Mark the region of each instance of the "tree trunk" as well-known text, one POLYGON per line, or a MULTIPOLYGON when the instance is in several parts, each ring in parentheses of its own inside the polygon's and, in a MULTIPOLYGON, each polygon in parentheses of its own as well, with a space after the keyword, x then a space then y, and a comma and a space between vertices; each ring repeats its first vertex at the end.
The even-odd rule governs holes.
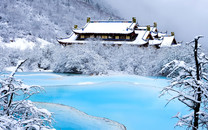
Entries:
MULTIPOLYGON (((200 105, 202 104, 198 103, 195 103, 194 112, 194 125, 193 130, 197 130, 199 125, 199 116, 198 112, 200 111, 200 105)), ((195 39, 195 46, 194 53, 196 68, 196 76, 197 80, 200 80, 199 71, 198 54, 197 56, 198 52, 198 40, 200 39, 195 39)), ((197 89, 197 101, 201 102, 201 90, 199 86, 197 89)))
POLYGON ((12 93, 10 97, 9 103, 7 109, 7 116, 9 116, 10 108, 11 104, 13 100, 13 97, 14 93, 12 93))

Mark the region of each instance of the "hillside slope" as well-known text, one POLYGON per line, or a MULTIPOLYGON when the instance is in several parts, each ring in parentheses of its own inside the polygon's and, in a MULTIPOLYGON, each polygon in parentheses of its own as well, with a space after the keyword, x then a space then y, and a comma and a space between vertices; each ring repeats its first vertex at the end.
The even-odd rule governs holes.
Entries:
POLYGON ((2 37, 4 42, 8 42, 17 38, 24 38, 30 36, 38 37, 51 42, 56 42, 56 37, 64 37, 71 33, 71 30, 74 24, 80 25, 84 25, 87 17, 91 17, 93 19, 107 19, 110 17, 116 19, 120 19, 112 12, 114 12, 108 5, 97 0, 39 0, 0 0, 0 7, 1 10, 0 15, 0 37, 2 37))

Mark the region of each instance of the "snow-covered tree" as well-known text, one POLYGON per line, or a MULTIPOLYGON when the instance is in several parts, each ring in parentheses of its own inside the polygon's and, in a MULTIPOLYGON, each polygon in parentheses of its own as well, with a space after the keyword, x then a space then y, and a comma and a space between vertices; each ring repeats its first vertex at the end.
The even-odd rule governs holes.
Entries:
POLYGON ((208 129, 208 75, 207 71, 208 59, 202 51, 199 45, 198 44, 198 40, 203 36, 198 36, 190 43, 195 42, 195 46, 193 46, 194 50, 194 62, 188 64, 183 61, 181 61, 175 60, 165 65, 165 66, 162 70, 162 72, 166 71, 170 72, 168 76, 172 79, 171 84, 163 89, 161 95, 162 96, 165 94, 169 94, 173 97, 170 98, 168 103, 173 100, 177 99, 188 107, 190 111, 190 114, 182 116, 179 112, 175 117, 178 118, 178 122, 175 126, 185 126, 188 128, 195 130, 202 128, 208 129))
POLYGON ((21 49, 14 47, 16 43, 19 44, 17 41, 15 44, 7 44, 0 46, 0 70, 7 70, 12 66, 16 66, 17 61, 23 59, 28 59, 26 63, 22 67, 24 71, 32 71, 51 70, 55 72, 69 72, 73 73, 94 74, 107 74, 113 72, 119 72, 131 74, 150 76, 158 76, 158 72, 161 70, 163 65, 175 59, 190 62, 191 57, 190 52, 192 52, 191 47, 187 47, 184 45, 176 47, 166 47, 158 49, 150 46, 146 48, 141 48, 133 46, 127 45, 118 46, 106 45, 104 47, 102 41, 92 41, 88 44, 78 45, 73 45, 64 47, 60 45, 51 44, 45 41, 38 38, 33 39, 33 37, 27 37, 27 39, 21 39, 20 42, 24 42, 24 44, 20 46, 28 46, 28 49, 21 49))
POLYGON ((52 120, 51 113, 45 109, 41 109, 36 107, 31 101, 27 99, 34 94, 39 92, 43 89, 42 88, 38 86, 30 86, 23 84, 23 82, 19 80, 16 80, 14 76, 16 72, 25 61, 20 61, 17 65, 15 70, 8 77, 0 79, 0 129, 7 130, 12 130, 16 129, 21 130, 40 130, 45 129, 43 130, 51 129, 51 122, 52 120))
POLYGON ((2 37, 5 42, 10 42, 10 40, 14 40, 17 38, 21 38, 25 37, 30 36, 38 37, 57 44, 56 37, 66 37, 72 32, 72 28, 75 24, 83 27, 86 22, 86 17, 90 17, 93 19, 107 19, 112 16, 115 19, 119 19, 119 18, 115 11, 109 7, 106 3, 98 0, 0 0, 0 7, 1 11, 0 12, 0 37, 2 37), (98 4, 100 8, 97 8, 97 4, 98 4))

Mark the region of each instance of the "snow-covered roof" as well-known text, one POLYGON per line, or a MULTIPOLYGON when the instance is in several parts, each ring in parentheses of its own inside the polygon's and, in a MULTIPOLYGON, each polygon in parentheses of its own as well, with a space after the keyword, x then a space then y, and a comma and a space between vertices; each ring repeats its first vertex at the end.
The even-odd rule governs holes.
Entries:
MULTIPOLYGON (((147 30, 147 26, 139 26, 138 25, 137 30, 147 30)), ((157 28, 152 26, 150 26, 150 31, 151 31, 155 32, 157 28)))
POLYGON ((174 38, 174 36, 166 36, 162 38, 164 39, 163 40, 160 46, 163 47, 168 47, 172 45, 174 38))
POLYGON ((85 27, 81 29, 73 30, 75 33, 96 33, 101 34, 99 33, 110 34, 128 34, 133 32, 134 30, 135 25, 136 27, 136 23, 134 23, 131 21, 92 21, 88 23, 87 23, 85 27))
POLYGON ((149 31, 140 31, 142 30, 138 31, 138 30, 134 32, 139 35, 137 37, 135 41, 136 43, 137 41, 137 43, 142 45, 147 43, 147 41, 146 40, 149 34, 149 31))
POLYGON ((154 37, 155 36, 157 36, 157 32, 155 32, 151 31, 151 35, 154 37))
POLYGON ((138 45, 140 46, 149 43, 149 45, 159 45, 162 47, 168 46, 172 46, 175 41, 175 40, 174 36, 168 36, 166 32, 165 33, 159 32, 157 31, 157 27, 151 26, 150 27, 150 31, 147 31, 147 26, 139 26, 138 24, 131 21, 91 21, 86 24, 84 28, 80 29, 74 29, 72 34, 67 38, 63 39, 58 39, 59 43, 64 44, 83 44, 93 42, 89 40, 85 40, 89 38, 81 39, 80 38, 80 34, 128 34, 134 32, 136 36, 136 38, 128 41, 123 39, 119 40, 114 39, 110 40, 106 40, 105 38, 101 41, 99 41, 103 44, 125 44, 138 45), (155 36, 159 35, 158 36, 158 37, 155 36), (150 36, 150 38, 147 37, 150 36))
MULTIPOLYGON (((138 34, 138 35, 134 41, 99 41, 103 44, 124 44, 139 45, 143 45, 147 43, 147 41, 145 40, 149 33, 146 33, 146 31, 141 31, 137 32, 138 34)), ((60 39, 56 39, 61 43, 65 43, 68 44, 66 43, 73 44, 81 44, 90 43, 93 41, 81 40, 76 40, 78 36, 78 35, 74 33, 73 32, 69 38, 60 39)))
POLYGON ((151 27, 151 31, 156 32, 157 30, 157 28, 155 27, 151 27))
POLYGON ((137 30, 147 30, 147 27, 145 26, 139 26, 138 25, 137 30))
POLYGON ((160 45, 162 42, 162 40, 156 39, 152 40, 149 40, 149 45, 160 45))
POLYGON ((163 37, 167 35, 167 33, 166 32, 162 33, 164 32, 158 32, 158 37, 163 37))

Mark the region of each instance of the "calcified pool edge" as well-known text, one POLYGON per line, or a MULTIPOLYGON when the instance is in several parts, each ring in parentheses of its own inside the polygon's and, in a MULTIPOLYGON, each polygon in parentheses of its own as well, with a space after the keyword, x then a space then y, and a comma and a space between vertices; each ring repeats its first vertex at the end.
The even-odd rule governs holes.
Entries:
POLYGON ((82 129, 95 129, 104 130, 108 129, 117 130, 126 130, 126 128, 124 125, 106 118, 101 117, 97 117, 89 115, 88 114, 77 109, 73 107, 68 106, 61 104, 50 103, 42 102, 34 102, 36 106, 40 107, 45 108, 54 113, 53 115, 57 118, 61 118, 63 121, 67 122, 67 118, 62 117, 63 115, 68 116, 69 121, 68 119, 69 124, 71 121, 69 120, 73 120, 73 123, 76 122, 79 124, 81 124, 84 126, 86 126, 87 127, 82 129), (64 113, 66 114, 61 114, 64 113), (59 116, 61 117, 56 117, 59 116))

